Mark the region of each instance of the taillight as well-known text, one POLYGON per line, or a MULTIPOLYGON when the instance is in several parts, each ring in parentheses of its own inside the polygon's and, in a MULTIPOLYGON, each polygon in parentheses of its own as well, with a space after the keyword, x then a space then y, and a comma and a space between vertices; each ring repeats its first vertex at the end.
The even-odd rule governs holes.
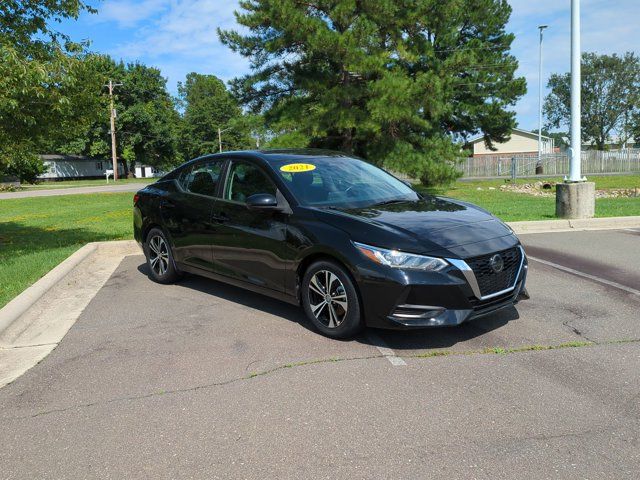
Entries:
POLYGON ((134 194, 133 199, 133 204, 136 205, 140 197, 140 195, 138 194, 134 194))

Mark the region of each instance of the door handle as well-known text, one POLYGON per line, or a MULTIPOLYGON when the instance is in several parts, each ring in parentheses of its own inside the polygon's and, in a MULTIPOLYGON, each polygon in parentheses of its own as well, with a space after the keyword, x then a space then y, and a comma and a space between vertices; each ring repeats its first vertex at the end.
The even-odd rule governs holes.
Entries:
POLYGON ((165 200, 161 200, 160 203, 160 207, 163 208, 167 209, 171 208, 175 208, 176 205, 173 203, 169 201, 165 200))
POLYGON ((215 222, 220 223, 224 223, 228 221, 229 219, 228 215, 222 212, 222 213, 212 215, 212 220, 215 222))

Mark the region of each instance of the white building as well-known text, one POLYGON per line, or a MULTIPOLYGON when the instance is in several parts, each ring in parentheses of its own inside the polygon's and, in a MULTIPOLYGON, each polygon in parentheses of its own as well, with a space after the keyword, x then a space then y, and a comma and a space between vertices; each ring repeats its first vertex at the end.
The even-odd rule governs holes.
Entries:
POLYGON ((135 164, 135 178, 155 178, 163 176, 164 172, 161 171, 153 167, 145 165, 135 164))
MULTIPOLYGON (((104 160, 74 155, 41 155, 44 164, 47 168, 47 172, 38 176, 38 180, 60 180, 101 178, 105 178, 106 170, 112 170, 112 162, 104 160)), ((118 168, 119 176, 124 176, 124 171, 123 166, 119 163, 118 168)))
MULTIPOLYGON (((538 134, 519 129, 513 129, 509 140, 503 143, 494 142, 493 145, 494 150, 489 149, 485 144, 483 136, 479 135, 469 140, 465 146, 465 148, 472 151, 472 157, 490 156, 495 157, 510 157, 514 155, 533 155, 538 153, 538 134)), ((554 143, 554 139, 543 135, 542 138, 542 154, 554 153, 556 151, 554 143)))

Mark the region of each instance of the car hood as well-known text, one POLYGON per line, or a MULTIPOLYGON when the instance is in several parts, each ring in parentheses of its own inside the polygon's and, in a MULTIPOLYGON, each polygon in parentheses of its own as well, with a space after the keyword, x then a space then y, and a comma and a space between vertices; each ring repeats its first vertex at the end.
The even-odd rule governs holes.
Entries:
MULTIPOLYGON (((350 233, 352 240, 381 247, 425 253, 447 250, 457 256, 466 256, 472 253, 474 249, 456 248, 473 244, 486 244, 491 240, 504 237, 514 237, 503 244, 510 245, 518 242, 511 230, 501 221, 483 209, 468 203, 442 197, 428 196, 418 200, 363 208, 343 209, 322 209, 323 220, 350 233)), ((490 248, 495 248, 496 241, 490 248)))

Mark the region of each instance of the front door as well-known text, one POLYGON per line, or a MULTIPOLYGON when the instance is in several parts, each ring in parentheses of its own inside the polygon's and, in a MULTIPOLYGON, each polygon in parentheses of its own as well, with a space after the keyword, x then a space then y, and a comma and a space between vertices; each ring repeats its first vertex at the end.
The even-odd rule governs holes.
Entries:
POLYGON ((267 175, 258 165, 242 160, 234 160, 230 164, 222 199, 215 203, 212 220, 218 225, 213 236, 215 271, 220 274, 259 286, 282 292, 284 288, 286 263, 284 259, 287 222, 288 215, 278 212, 249 210, 246 205, 246 199, 253 194, 266 193, 278 196, 276 186, 267 175))
POLYGON ((211 159, 198 162, 186 168, 179 177, 175 191, 160 200, 160 207, 164 221, 173 242, 175 260, 180 263, 207 270, 213 270, 212 236, 216 227, 212 220, 212 211, 215 203, 223 161, 219 159, 211 159))

